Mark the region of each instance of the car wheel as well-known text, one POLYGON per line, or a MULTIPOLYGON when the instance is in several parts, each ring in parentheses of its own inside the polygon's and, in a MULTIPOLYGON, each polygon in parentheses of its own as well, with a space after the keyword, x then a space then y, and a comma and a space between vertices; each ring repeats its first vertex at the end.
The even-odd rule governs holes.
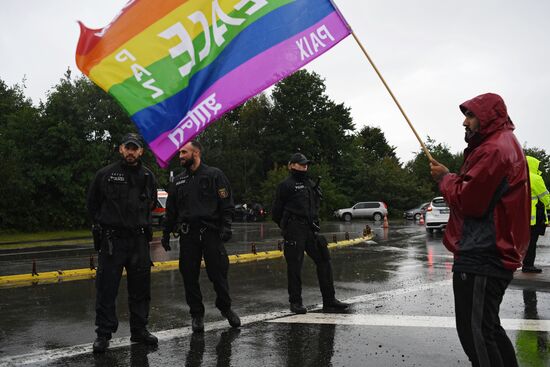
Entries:
POLYGON ((421 215, 420 213, 416 213, 414 216, 414 220, 418 221, 419 220, 420 220, 421 215))
POLYGON ((345 213, 343 216, 343 220, 347 222, 350 222, 352 219, 352 217, 350 213, 345 213))
POLYGON ((375 213, 373 216, 374 221, 381 221, 383 218, 382 214, 380 213, 375 213))

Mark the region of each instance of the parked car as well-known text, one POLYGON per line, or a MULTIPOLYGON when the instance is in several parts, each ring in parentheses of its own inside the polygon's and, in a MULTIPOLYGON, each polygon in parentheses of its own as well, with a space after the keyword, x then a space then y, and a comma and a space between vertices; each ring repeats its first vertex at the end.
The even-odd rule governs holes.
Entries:
POLYGON ((426 202, 428 203, 424 203, 417 207, 407 210, 403 213, 404 218, 411 220, 413 219, 416 220, 420 220, 421 216, 423 215, 430 203, 431 202, 426 202))
POLYGON ((250 205, 244 204, 236 204, 235 206, 233 218, 234 221, 251 222, 262 221, 266 219, 267 213, 261 204, 255 203, 250 205))
POLYGON ((251 208, 253 212, 254 218, 253 216, 253 221, 262 221, 266 219, 267 215, 267 210, 259 203, 255 203, 251 205, 251 208))
POLYGON ((430 203, 430 204, 426 210, 425 217, 425 225, 426 229, 429 233, 433 233, 436 228, 441 230, 445 228, 449 219, 450 209, 445 201, 443 197, 435 197, 430 203))
POLYGON ((165 217, 166 206, 166 202, 168 195, 168 194, 165 190, 159 189, 157 192, 157 201, 155 209, 152 212, 152 221, 153 225, 161 226, 163 221, 165 217))
POLYGON ((359 218, 363 218, 374 219, 375 221, 379 221, 383 219, 388 213, 387 209, 387 205, 383 202, 377 201, 371 201, 369 202, 360 202, 356 204, 349 208, 339 209, 334 212, 334 216, 339 219, 349 222, 353 219, 359 218))

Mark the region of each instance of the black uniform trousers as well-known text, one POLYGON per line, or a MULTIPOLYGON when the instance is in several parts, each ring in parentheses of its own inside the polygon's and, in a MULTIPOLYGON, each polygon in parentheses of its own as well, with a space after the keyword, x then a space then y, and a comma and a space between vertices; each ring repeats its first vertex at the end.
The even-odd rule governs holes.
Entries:
POLYGON ((506 289, 511 280, 466 273, 455 272, 453 276, 453 285, 455 305, 456 323, 457 330, 461 344, 473 367, 485 367, 518 366, 513 345, 501 325, 499 317, 499 309, 506 289))
POLYGON ((191 229, 188 234, 181 234, 180 243, 179 270, 182 275, 184 283, 186 301, 190 308, 190 312, 192 316, 200 316, 204 315, 205 309, 202 300, 202 294, 200 289, 199 280, 201 261, 204 256, 207 274, 209 279, 213 284, 216 295, 215 305, 221 311, 225 311, 231 308, 231 299, 229 295, 228 275, 229 261, 223 242, 220 238, 219 232, 209 228, 204 227, 200 229, 191 229))
POLYGON ((284 254, 287 264, 287 275, 289 299, 289 303, 295 303, 302 304, 302 299, 301 294, 302 290, 301 273, 305 251, 314 262, 316 266, 318 280, 324 303, 333 300, 335 296, 335 292, 333 282, 333 277, 329 251, 325 246, 319 246, 317 240, 316 235, 308 224, 294 220, 290 220, 286 226, 284 238, 284 254))
POLYGON ((116 314, 116 299, 124 267, 127 273, 128 302, 130 315, 130 327, 133 332, 147 327, 151 297, 150 284, 151 262, 147 237, 144 233, 139 235, 120 237, 113 235, 111 240, 112 244, 112 256, 109 252, 108 240, 104 234, 102 242, 102 246, 99 254, 98 267, 96 277, 96 334, 109 337, 118 329, 118 320, 116 314))
POLYGON ((538 239, 541 231, 538 225, 530 226, 530 239, 529 246, 527 252, 523 261, 523 267, 530 267, 534 266, 534 262, 536 257, 536 247, 538 239))

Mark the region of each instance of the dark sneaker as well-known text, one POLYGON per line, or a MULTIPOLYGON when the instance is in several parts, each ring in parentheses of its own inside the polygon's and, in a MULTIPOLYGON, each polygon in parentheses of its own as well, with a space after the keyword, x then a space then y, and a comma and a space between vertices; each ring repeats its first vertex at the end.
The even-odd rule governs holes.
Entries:
POLYGON ((109 346, 109 341, 107 337, 105 336, 98 336, 95 340, 93 344, 93 353, 104 353, 107 349, 109 346))
POLYGON ((307 313, 307 309, 300 303, 292 303, 291 302, 290 307, 291 312, 298 314, 305 314, 307 313))
POLYGON ((193 332, 203 332, 204 330, 204 320, 203 316, 193 316, 192 319, 192 328, 193 332))
POLYGON ((534 266, 525 266, 522 268, 522 272, 525 273, 541 273, 542 271, 543 270, 534 266))
POLYGON ((241 326, 241 321, 237 314, 231 309, 227 309, 229 310, 223 311, 221 312, 222 316, 224 316, 232 327, 237 328, 241 326))
POLYGON ((325 312, 329 312, 336 313, 345 311, 349 308, 349 304, 340 301, 336 299, 334 299, 323 303, 323 311, 325 312))
POLYGON ((141 330, 136 330, 131 332, 131 336, 130 340, 133 342, 141 343, 147 345, 157 345, 158 343, 158 338, 152 334, 146 329, 139 329, 141 330))

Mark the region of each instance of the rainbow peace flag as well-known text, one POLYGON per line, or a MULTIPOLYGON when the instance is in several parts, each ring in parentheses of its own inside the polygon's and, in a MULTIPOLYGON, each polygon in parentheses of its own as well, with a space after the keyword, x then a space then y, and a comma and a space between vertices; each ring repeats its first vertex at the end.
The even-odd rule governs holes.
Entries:
POLYGON ((76 62, 80 70, 95 83, 114 97, 129 114, 154 153, 160 166, 164 167, 183 145, 224 114, 319 56, 350 34, 350 29, 330 0, 131 0, 109 25, 101 29, 88 29, 80 22, 81 33, 76 52, 76 62))

